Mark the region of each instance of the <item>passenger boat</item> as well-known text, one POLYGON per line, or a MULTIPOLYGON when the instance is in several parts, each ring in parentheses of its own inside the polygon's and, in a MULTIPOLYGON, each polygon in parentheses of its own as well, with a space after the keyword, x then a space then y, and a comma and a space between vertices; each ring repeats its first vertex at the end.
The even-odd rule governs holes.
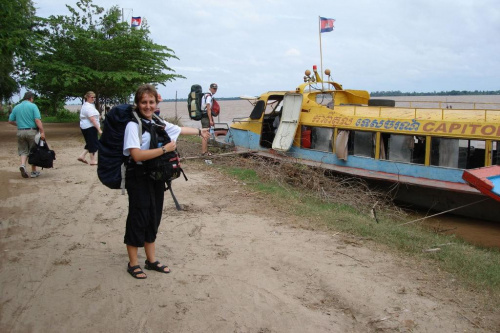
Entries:
POLYGON ((429 107, 409 102, 401 106, 393 100, 383 99, 372 99, 367 91, 346 89, 340 84, 331 80, 329 69, 325 71, 328 80, 323 80, 314 68, 312 73, 307 69, 302 84, 292 91, 269 91, 252 100, 253 108, 248 117, 234 119, 225 138, 225 142, 233 145, 238 149, 248 149, 264 156, 293 159, 299 162, 374 181, 378 184, 398 185, 396 199, 416 207, 425 207, 480 219, 500 221, 500 204, 466 182, 462 177, 465 170, 500 165, 500 110, 486 103, 469 105, 463 108, 457 107, 458 103, 446 102, 454 108, 445 107, 439 101, 429 107))

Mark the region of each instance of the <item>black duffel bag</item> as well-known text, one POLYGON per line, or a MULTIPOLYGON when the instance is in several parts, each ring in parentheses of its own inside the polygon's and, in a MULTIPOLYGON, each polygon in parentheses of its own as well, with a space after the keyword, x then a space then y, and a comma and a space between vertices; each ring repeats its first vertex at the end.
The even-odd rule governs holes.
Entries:
POLYGON ((54 151, 49 149, 48 143, 44 140, 40 139, 38 145, 34 146, 30 152, 28 159, 29 164, 44 168, 53 168, 53 161, 56 159, 54 151))

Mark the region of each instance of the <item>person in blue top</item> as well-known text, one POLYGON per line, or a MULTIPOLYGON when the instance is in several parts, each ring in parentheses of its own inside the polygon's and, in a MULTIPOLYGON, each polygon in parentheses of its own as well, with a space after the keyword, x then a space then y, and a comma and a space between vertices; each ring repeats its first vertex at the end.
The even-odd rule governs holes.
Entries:
MULTIPOLYGON (((41 118, 40 112, 37 106, 33 103, 34 99, 34 94, 28 91, 25 94, 22 102, 14 107, 9 117, 9 123, 17 127, 18 153, 21 158, 21 163, 20 170, 23 178, 29 178, 30 176, 26 169, 26 163, 30 151, 35 145, 35 137, 39 131, 40 135, 40 139, 45 141, 45 135, 41 118)), ((31 178, 36 178, 41 174, 36 170, 36 166, 32 165, 31 168, 31 178)))

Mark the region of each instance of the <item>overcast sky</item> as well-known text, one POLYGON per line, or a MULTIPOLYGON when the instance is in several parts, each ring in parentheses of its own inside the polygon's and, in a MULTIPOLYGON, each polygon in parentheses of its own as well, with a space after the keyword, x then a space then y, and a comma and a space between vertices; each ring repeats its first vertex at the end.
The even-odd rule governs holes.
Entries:
MULTIPOLYGON (((320 54, 318 24, 318 16, 336 19, 335 31, 321 34, 323 61, 323 69, 329 68, 335 81, 341 83, 344 88, 374 91, 399 90, 405 92, 422 92, 452 90, 500 90, 500 2, 496 0, 356 0, 344 1, 324 0, 320 1, 288 0, 162 0, 137 1, 126 0, 94 0, 94 3, 107 9, 114 5, 124 9, 124 16, 130 22, 132 15, 146 19, 154 42, 171 48, 180 60, 169 60, 168 65, 185 78, 158 87, 163 98, 186 98, 191 85, 197 83, 207 90, 210 83, 215 81, 219 86, 218 97, 232 97, 244 95, 256 95, 271 90, 292 90, 303 81, 304 71, 316 64, 320 69, 320 54)), ((74 0, 34 0, 38 15, 44 17, 57 14, 70 15, 64 3, 76 8, 74 0)))

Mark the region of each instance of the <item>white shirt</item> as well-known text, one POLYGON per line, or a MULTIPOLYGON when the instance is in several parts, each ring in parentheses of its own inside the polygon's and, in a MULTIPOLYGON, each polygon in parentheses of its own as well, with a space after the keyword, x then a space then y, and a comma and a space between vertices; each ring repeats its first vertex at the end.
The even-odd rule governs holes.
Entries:
MULTIPOLYGON (((127 125, 125 130, 124 139, 123 154, 126 156, 130 156, 130 148, 139 148, 143 150, 147 150, 150 149, 150 144, 151 136, 149 132, 145 130, 142 135, 142 145, 140 145, 139 134, 139 127, 137 123, 131 120, 127 125)), ((164 121, 165 125, 166 125, 165 129, 171 140, 172 141, 176 141, 180 134, 181 128, 178 126, 164 121)))
POLYGON ((84 102, 80 112, 80 126, 82 129, 86 129, 90 128, 94 126, 90 120, 90 118, 94 117, 99 127, 100 127, 100 125, 99 118, 100 114, 95 107, 94 104, 88 103, 89 102, 84 102))
POLYGON ((205 111, 206 109, 206 105, 209 104, 211 105, 212 103, 212 95, 208 93, 207 93, 203 96, 201 104, 201 110, 205 111))

